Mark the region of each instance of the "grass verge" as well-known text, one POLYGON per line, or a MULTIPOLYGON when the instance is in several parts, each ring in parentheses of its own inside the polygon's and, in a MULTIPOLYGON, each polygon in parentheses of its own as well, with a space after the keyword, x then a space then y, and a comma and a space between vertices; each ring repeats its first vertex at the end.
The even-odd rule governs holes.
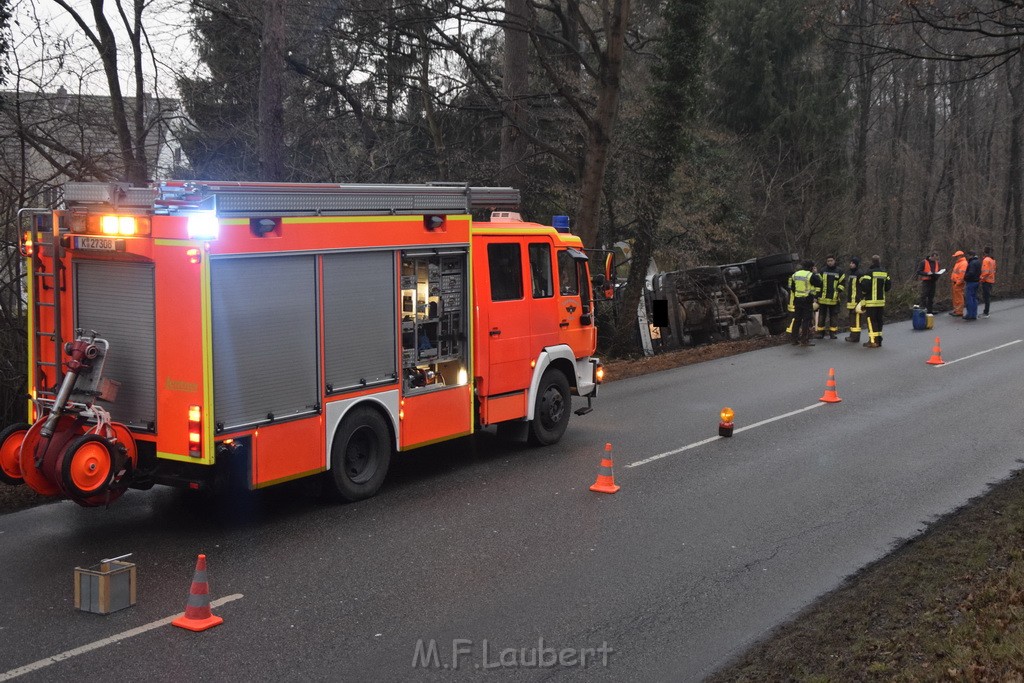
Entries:
POLYGON ((1019 473, 932 525, 924 534, 903 544, 891 554, 864 569, 754 647, 727 668, 712 676, 710 681, 936 681, 1024 681, 1024 474, 1019 473))

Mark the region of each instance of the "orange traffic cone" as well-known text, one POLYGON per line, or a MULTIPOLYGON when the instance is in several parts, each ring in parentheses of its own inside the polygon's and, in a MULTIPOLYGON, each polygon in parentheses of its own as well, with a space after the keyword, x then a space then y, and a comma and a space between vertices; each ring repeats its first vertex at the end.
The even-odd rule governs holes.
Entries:
POLYGON ((928 361, 927 359, 927 364, 936 365, 941 365, 945 363, 941 356, 940 339, 939 337, 936 337, 932 355, 928 361))
POLYGON ((590 488, 591 491, 613 494, 617 492, 621 487, 615 484, 613 472, 613 462, 611 454, 612 445, 606 442, 605 447, 606 456, 602 458, 601 464, 597 478, 595 482, 590 488))
POLYGON ((823 395, 818 401, 829 403, 837 403, 843 401, 837 394, 836 390, 835 373, 834 368, 830 368, 825 390, 823 395))
POLYGON ((195 573, 184 614, 171 622, 173 625, 196 632, 208 629, 223 623, 223 618, 212 614, 210 606, 209 589, 206 568, 206 555, 201 553, 198 557, 195 573))

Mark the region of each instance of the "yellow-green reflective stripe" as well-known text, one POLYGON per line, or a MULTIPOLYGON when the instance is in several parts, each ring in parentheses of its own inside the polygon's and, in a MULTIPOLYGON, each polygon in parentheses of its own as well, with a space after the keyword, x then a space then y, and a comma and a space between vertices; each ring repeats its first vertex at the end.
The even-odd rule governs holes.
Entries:
MULTIPOLYGON (((27 403, 27 419, 31 418, 33 406, 32 397, 35 393, 34 383, 35 379, 35 318, 34 307, 35 299, 34 276, 31 258, 26 258, 26 283, 28 308, 27 313, 27 358, 28 362, 27 389, 30 397, 27 403)), ((34 244, 32 248, 37 248, 34 244)))
POLYGON ((201 288, 201 308, 203 380, 204 424, 203 459, 212 465, 215 459, 214 436, 213 370, 212 365, 212 326, 211 303, 211 282, 209 254, 204 251, 202 255, 200 266, 201 288))

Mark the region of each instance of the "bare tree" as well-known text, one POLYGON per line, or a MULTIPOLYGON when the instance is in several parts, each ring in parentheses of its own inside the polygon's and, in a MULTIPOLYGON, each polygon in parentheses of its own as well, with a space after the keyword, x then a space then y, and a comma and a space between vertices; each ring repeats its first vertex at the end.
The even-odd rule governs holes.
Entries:
POLYGON ((142 49, 143 34, 142 15, 145 5, 144 0, 134 0, 130 8, 126 9, 122 0, 115 0, 114 5, 132 46, 133 72, 135 82, 134 123, 134 134, 129 122, 129 113, 121 87, 118 54, 119 46, 113 29, 105 13, 104 0, 90 0, 94 25, 90 25, 83 16, 65 0, 54 0, 79 27, 95 48, 101 60, 109 94, 112 122, 116 132, 126 180, 135 184, 145 184, 148 178, 148 168, 144 138, 145 127, 144 114, 146 103, 142 65, 143 56, 142 49))
POLYGON ((519 187, 523 185, 526 177, 525 162, 528 150, 528 139, 521 131, 527 125, 528 109, 523 105, 529 89, 529 36, 527 23, 528 0, 505 0, 505 17, 502 79, 503 113, 499 167, 499 176, 503 184, 519 187))
POLYGON ((282 80, 284 68, 283 50, 284 34, 284 0, 263 0, 263 26, 260 65, 259 120, 259 139, 261 179, 267 181, 279 181, 284 179, 284 113, 282 80))

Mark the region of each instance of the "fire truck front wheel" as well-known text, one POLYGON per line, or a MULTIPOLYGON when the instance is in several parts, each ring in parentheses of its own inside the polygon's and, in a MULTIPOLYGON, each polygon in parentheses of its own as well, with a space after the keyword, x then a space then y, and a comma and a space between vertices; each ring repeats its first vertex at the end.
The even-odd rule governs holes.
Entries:
POLYGON ((527 441, 532 445, 541 446, 551 445, 559 441, 567 428, 571 412, 571 398, 568 380, 562 372, 552 367, 544 372, 540 382, 535 404, 534 417, 530 424, 527 441))
POLYGON ((331 451, 331 463, 330 481, 335 497, 348 501, 356 501, 371 497, 377 492, 386 477, 392 453, 391 437, 386 421, 379 412, 367 407, 356 407, 344 418, 335 435, 331 451))

